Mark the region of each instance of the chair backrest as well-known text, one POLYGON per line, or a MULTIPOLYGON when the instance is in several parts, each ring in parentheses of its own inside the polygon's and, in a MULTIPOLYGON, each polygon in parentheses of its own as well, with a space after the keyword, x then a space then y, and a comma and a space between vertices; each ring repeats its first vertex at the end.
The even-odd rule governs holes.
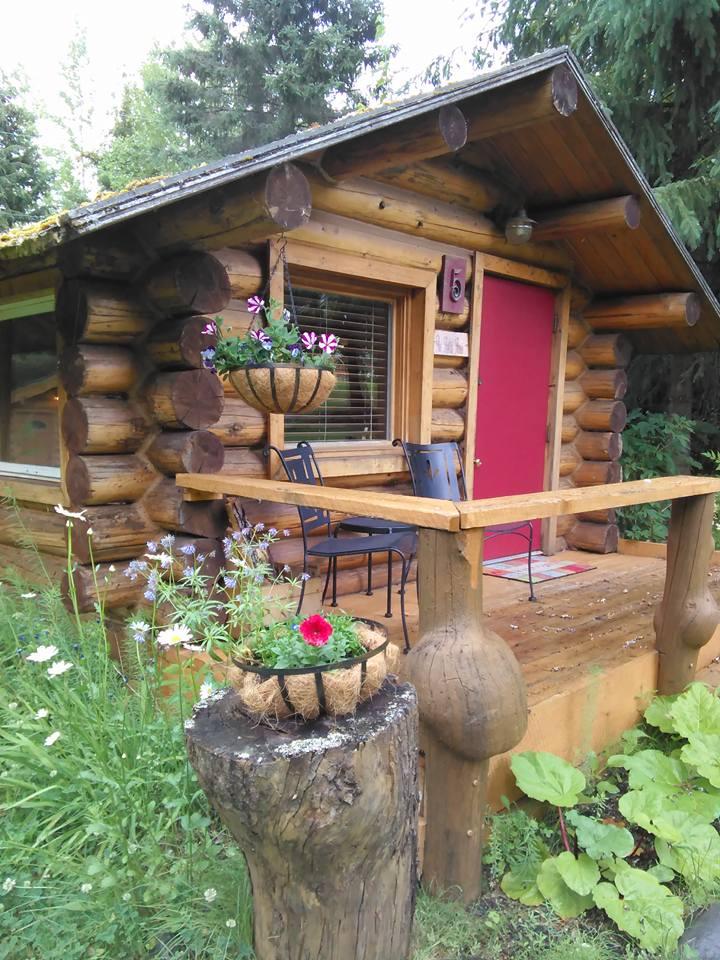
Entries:
MULTIPOLYGON (((323 485, 323 480, 318 463, 311 445, 305 441, 300 441, 296 447, 281 450, 273 445, 266 446, 263 452, 267 458, 271 451, 277 455, 289 481, 314 485, 323 485)), ((304 540, 306 535, 322 528, 328 537, 330 533, 330 515, 328 511, 313 507, 297 506, 298 512, 301 522, 304 540)))
POLYGON ((422 497, 458 501, 468 499, 462 462, 458 445, 454 442, 442 442, 425 444, 394 440, 393 444, 402 446, 409 469, 414 495, 422 497))

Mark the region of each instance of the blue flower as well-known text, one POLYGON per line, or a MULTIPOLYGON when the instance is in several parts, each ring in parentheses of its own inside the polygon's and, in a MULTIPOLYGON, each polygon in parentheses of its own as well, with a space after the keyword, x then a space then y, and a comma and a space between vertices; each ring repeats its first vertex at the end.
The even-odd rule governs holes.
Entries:
POLYGON ((148 541, 146 545, 150 554, 151 553, 152 554, 157 552, 158 546, 157 548, 157 543, 153 541, 148 541))
POLYGON ((188 544, 181 547, 180 550, 181 553, 186 556, 191 556, 195 554, 196 550, 196 546, 192 544, 188 544))
POLYGON ((151 602, 155 601, 156 595, 153 590, 147 589, 143 595, 145 599, 151 602))
POLYGON ((278 531, 276 528, 272 527, 268 529, 268 536, 270 537, 274 537, 277 535, 278 531))
POLYGON ((175 536, 171 534, 168 534, 161 538, 160 543, 165 550, 172 550, 173 545, 175 541, 175 536))

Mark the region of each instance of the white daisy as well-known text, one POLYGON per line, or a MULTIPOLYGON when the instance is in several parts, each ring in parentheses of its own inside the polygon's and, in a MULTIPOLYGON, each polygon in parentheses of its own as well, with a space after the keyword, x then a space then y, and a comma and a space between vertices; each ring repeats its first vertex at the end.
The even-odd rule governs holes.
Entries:
POLYGON ((45 708, 40 708, 33 717, 37 720, 46 719, 49 715, 49 710, 45 708))
POLYGON ((63 506, 58 504, 54 508, 55 512, 59 514, 68 518, 78 519, 83 520, 85 519, 86 511, 73 512, 65 509, 63 506))
POLYGON ((28 592, 20 595, 21 599, 32 599, 36 597, 38 595, 34 592, 28 592))
POLYGON ((80 889, 83 894, 90 893, 93 888, 92 883, 86 882, 81 885, 80 889))
POLYGON ((226 927, 231 929, 236 927, 237 924, 235 919, 231 918, 230 918, 226 920, 226 927))
POLYGON ((187 644, 191 643, 193 636, 191 632, 186 626, 180 624, 171 626, 160 632, 157 638, 158 644, 162 646, 174 646, 180 644, 187 644))
POLYGON ((214 689, 213 685, 211 681, 206 680, 202 683, 200 687, 199 694, 200 700, 204 700, 208 699, 211 695, 214 689))
POLYGON ((61 675, 72 668, 74 664, 63 660, 59 660, 50 666, 47 671, 48 676, 51 678, 61 675))
POLYGON ((2 890, 6 893, 10 892, 16 887, 16 882, 14 878, 7 877, 4 881, 2 885, 2 890))
POLYGON ((215 900, 217 896, 217 892, 215 888, 209 888, 204 891, 204 898, 207 903, 211 903, 215 900))
POLYGON ((137 633, 144 634, 151 629, 150 625, 146 622, 142 620, 135 620, 128 623, 128 630, 132 633, 137 633))
POLYGON ((61 731, 55 731, 46 737, 43 744, 47 747, 54 745, 61 736, 61 731))
POLYGON ((31 662, 42 663, 50 660, 58 654, 59 650, 55 645, 40 645, 34 652, 28 655, 26 659, 31 662))
POLYGON ((16 710, 18 707, 18 703, 14 701, 7 704, 7 708, 10 710, 16 710))

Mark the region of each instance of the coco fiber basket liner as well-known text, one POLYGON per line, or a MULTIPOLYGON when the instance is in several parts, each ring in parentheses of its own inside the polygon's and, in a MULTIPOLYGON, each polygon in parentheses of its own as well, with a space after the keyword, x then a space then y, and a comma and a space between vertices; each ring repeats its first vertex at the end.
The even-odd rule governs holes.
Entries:
POLYGON ((353 713, 359 704, 377 693, 388 673, 393 671, 397 656, 397 648, 390 644, 386 629, 379 623, 358 618, 358 637, 367 650, 366 654, 327 665, 279 670, 273 668, 251 665, 241 660, 234 661, 239 673, 237 689, 247 711, 260 720, 281 719, 296 715, 310 721, 325 713, 335 717, 353 713))
POLYGON ((264 366, 250 366, 231 371, 229 377, 235 389, 245 402, 257 410, 274 413, 308 413, 316 409, 327 400, 335 385, 336 377, 330 370, 313 367, 302 367, 296 364, 276 364, 264 366))

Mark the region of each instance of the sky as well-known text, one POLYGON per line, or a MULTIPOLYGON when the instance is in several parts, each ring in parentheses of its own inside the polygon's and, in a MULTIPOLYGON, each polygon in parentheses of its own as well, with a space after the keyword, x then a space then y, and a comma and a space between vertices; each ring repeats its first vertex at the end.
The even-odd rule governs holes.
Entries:
MULTIPOLYGON (((112 113, 126 81, 134 76, 156 43, 164 47, 180 42, 187 13, 185 0, 125 0, 117 6, 94 0, 37 0, 27 7, 11 0, 0 0, 0 65, 4 70, 21 67, 28 77, 31 101, 51 114, 63 111, 57 92, 62 83, 60 70, 70 42, 79 26, 86 29, 95 107, 95 143, 87 146, 99 146, 110 127, 112 113)), ((442 0, 442 16, 438 16, 438 4, 432 0, 385 0, 386 41, 400 46, 395 66, 403 80, 419 74, 438 54, 449 54, 472 34, 462 17, 473 0, 442 0)), ((48 146, 60 146, 58 126, 44 119, 39 124, 40 139, 48 146)), ((466 65, 453 79, 469 75, 472 71, 466 65)))

